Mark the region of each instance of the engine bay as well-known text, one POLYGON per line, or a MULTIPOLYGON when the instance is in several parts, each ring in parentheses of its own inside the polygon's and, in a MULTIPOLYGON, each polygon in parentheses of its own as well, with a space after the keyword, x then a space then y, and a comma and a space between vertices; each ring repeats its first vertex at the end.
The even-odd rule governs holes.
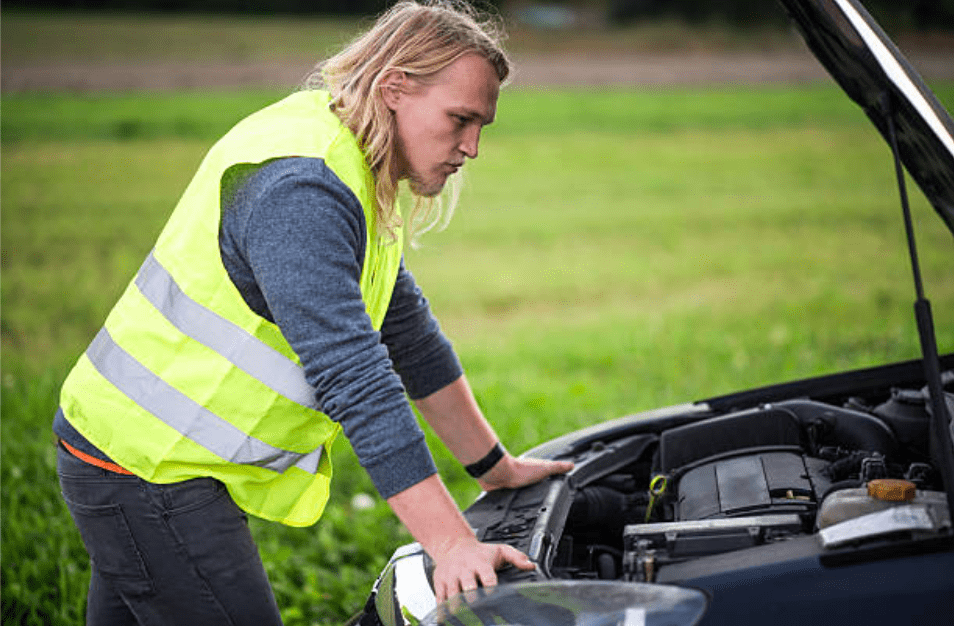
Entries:
MULTIPOLYGON (((847 397, 837 404, 807 399, 784 400, 643 434, 617 446, 616 461, 603 461, 604 471, 583 481, 573 492, 558 539, 549 550, 549 574, 552 578, 621 580, 652 582, 670 565, 819 534, 826 527, 876 511, 907 504, 924 505, 937 529, 950 526, 942 477, 931 462, 927 389, 891 389, 878 398, 847 397), (909 493, 893 501, 869 496, 869 485, 902 485, 909 493), (619 460, 624 449, 632 453, 625 463, 619 460)), ((518 530, 511 515, 509 527, 499 528, 485 539, 501 538, 518 530)), ((954 384, 954 371, 944 374, 945 390, 954 384)), ((600 441, 587 454, 600 454, 600 441)), ((558 501, 542 504, 559 509, 558 501)))

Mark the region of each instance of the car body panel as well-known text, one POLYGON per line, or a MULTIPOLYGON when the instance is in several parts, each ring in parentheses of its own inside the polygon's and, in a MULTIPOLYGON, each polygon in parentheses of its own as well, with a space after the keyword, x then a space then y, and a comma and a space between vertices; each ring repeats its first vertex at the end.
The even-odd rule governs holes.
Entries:
MULTIPOLYGON (((836 566, 824 566, 820 553, 807 548, 808 555, 797 557, 791 554, 780 560, 765 558, 747 566, 727 567, 721 572, 682 577, 683 572, 673 572, 678 581, 659 581, 708 591, 712 599, 708 611, 699 626, 722 624, 771 624, 775 626, 804 626, 808 624, 949 624, 954 613, 954 559, 946 545, 943 551, 904 555, 836 566)), ((805 537, 792 542, 812 543, 813 537, 805 537)), ((798 546, 789 546, 788 552, 798 553, 798 546)))

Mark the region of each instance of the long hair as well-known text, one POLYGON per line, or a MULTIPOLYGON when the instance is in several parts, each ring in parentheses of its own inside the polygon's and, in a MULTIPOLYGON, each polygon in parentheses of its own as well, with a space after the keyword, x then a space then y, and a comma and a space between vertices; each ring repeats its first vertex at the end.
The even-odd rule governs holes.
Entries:
MULTIPOLYGON (((414 80, 424 81, 468 53, 476 53, 489 61, 502 85, 510 74, 511 65, 501 45, 502 33, 498 20, 478 12, 468 4, 454 0, 428 0, 424 2, 401 1, 380 16, 371 29, 359 36, 338 54, 319 64, 304 81, 305 89, 326 89, 331 93, 331 108, 356 137, 375 178, 379 232, 393 236, 395 229, 405 224, 397 208, 398 185, 395 122, 381 95, 380 82, 390 71, 402 71, 414 80)), ((415 201, 407 222, 412 239, 441 222, 446 223, 452 213, 459 188, 459 180, 456 174, 449 182, 451 199, 445 207, 439 198, 424 198, 411 191, 415 201)))

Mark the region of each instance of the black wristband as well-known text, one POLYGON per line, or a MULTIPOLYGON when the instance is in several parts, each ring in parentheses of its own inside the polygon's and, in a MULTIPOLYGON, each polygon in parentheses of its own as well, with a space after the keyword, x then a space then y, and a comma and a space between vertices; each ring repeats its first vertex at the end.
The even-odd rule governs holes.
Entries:
POLYGON ((485 474, 504 457, 505 453, 504 449, 499 440, 485 457, 471 464, 465 466, 465 469, 470 476, 474 478, 479 478, 485 474))

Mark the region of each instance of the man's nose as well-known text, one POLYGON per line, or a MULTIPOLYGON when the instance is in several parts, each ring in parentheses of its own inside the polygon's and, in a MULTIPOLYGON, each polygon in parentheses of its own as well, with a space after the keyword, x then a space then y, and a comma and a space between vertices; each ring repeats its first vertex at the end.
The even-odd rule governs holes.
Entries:
POLYGON ((474 159, 478 157, 478 147, 480 135, 480 127, 476 125, 465 130, 459 149, 469 158, 474 159))

